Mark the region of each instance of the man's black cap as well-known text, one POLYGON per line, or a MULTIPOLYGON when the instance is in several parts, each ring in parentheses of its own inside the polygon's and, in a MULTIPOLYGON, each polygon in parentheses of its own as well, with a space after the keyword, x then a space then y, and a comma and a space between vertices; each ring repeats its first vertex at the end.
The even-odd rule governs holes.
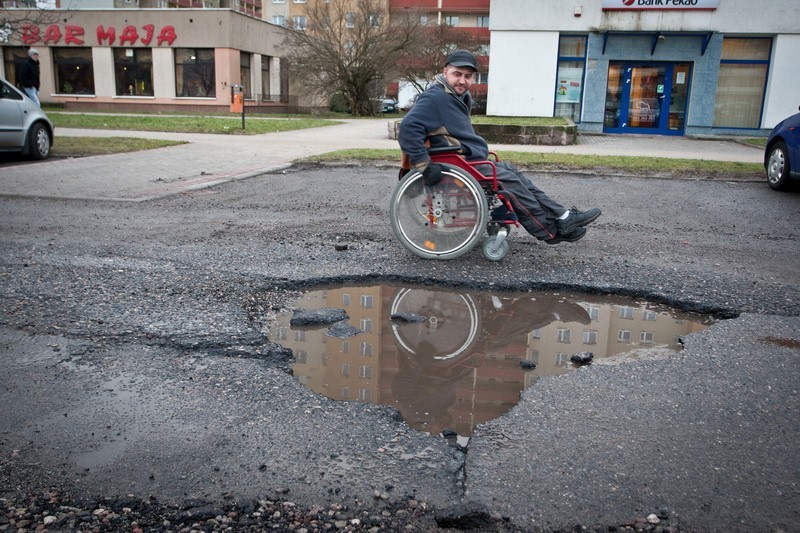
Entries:
POLYGON ((445 66, 450 65, 457 67, 469 67, 476 71, 479 69, 477 69, 475 56, 467 50, 460 49, 454 51, 448 55, 445 62, 445 66))

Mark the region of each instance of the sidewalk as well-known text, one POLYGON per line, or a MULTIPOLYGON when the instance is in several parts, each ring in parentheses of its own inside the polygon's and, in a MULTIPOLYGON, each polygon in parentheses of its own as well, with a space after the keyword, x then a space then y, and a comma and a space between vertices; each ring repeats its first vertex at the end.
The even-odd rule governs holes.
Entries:
MULTIPOLYGON (((96 130, 61 128, 56 131, 56 145, 59 136, 136 137, 189 141, 183 145, 139 152, 47 161, 39 163, 6 167, 0 171, 0 195, 124 201, 142 201, 203 188, 233 180, 243 179, 287 167, 296 159, 338 150, 353 148, 398 148, 397 142, 388 138, 388 123, 382 120, 347 120, 341 125, 252 136, 96 130)), ((688 139, 683 137, 641 136, 605 136, 585 135, 580 137, 579 144, 571 146, 544 146, 492 145, 492 150, 605 155, 632 155, 761 163, 762 150, 733 141, 688 139)))

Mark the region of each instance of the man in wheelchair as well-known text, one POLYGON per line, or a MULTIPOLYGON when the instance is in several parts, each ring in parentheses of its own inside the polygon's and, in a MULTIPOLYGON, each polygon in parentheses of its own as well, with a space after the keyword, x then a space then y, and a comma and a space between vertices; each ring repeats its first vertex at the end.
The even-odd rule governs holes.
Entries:
MULTIPOLYGON (((398 139, 403 152, 408 155, 414 168, 422 173, 426 184, 433 185, 440 181, 443 167, 431 161, 426 140, 433 149, 444 146, 458 146, 463 157, 469 161, 485 161, 489 155, 488 144, 474 129, 470 120, 470 112, 473 101, 469 90, 474 82, 473 76, 477 70, 475 56, 467 50, 456 50, 447 57, 442 74, 437 75, 434 81, 418 98, 415 105, 404 118, 401 124, 398 139)), ((581 211, 575 208, 567 209, 536 187, 527 176, 514 166, 503 162, 496 162, 496 173, 504 194, 508 198, 522 225, 531 235, 550 244, 578 241, 586 234, 586 226, 598 218, 602 212, 597 208, 581 211)))

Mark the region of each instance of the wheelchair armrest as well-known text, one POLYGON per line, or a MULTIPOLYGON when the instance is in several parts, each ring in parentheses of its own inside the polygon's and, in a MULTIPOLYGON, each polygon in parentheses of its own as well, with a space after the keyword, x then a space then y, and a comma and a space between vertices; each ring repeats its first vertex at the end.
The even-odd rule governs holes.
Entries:
POLYGON ((461 148, 458 146, 443 146, 439 147, 428 147, 428 153, 431 154, 454 153, 457 153, 461 151, 461 148))

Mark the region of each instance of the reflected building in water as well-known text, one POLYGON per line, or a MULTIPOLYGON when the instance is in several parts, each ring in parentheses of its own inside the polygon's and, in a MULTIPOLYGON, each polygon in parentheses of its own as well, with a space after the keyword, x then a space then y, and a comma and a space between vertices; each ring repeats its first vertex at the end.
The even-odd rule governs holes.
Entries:
POLYGON ((349 324, 361 330, 357 335, 342 339, 328 335, 328 327, 289 327, 291 313, 281 314, 270 327, 269 339, 291 349, 296 359, 292 372, 300 382, 315 391, 336 400, 353 400, 388 405, 397 408, 412 428, 436 434, 449 429, 467 437, 477 424, 503 415, 519 401, 520 392, 541 377, 568 372, 572 354, 591 351, 597 359, 654 346, 679 350, 679 337, 707 327, 704 323, 627 299, 592 301, 585 297, 547 293, 486 293, 379 285, 311 291, 295 302, 295 308, 310 309, 329 307, 346 309, 349 324), (523 368, 522 361, 536 363, 533 370, 523 368))

